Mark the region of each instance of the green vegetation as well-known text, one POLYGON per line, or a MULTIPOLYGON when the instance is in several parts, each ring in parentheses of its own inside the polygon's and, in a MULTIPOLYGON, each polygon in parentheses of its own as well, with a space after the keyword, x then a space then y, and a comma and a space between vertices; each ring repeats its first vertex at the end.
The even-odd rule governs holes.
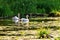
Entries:
POLYGON ((50 31, 43 28, 43 29, 38 30, 38 31, 39 36, 38 34, 39 38, 49 38, 50 36, 49 35, 50 31))
POLYGON ((60 13, 60 0, 0 0, 0 17, 11 17, 9 16, 17 15, 19 13, 23 16, 25 14, 48 14, 48 17, 50 15, 51 16, 56 15, 57 17, 60 13), (58 12, 58 13, 57 14, 57 12, 58 12))
POLYGON ((60 40, 60 37, 56 37, 58 38, 55 38, 55 40, 60 40))

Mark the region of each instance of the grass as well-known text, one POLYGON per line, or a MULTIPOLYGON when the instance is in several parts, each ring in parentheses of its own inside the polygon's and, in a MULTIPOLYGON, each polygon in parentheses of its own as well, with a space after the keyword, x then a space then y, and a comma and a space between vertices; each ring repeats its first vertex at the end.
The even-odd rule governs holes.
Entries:
POLYGON ((35 18, 30 18, 30 21, 35 21, 39 22, 43 21, 47 22, 45 21, 58 21, 59 17, 39 17, 35 18))
MULTIPOLYGON (((58 21, 54 22, 56 21, 52 21, 44 22, 46 21, 42 22, 32 21, 28 23, 30 24, 29 25, 30 27, 28 28, 33 30, 34 29, 38 29, 42 27, 46 28, 46 29, 50 28, 51 29, 56 29, 54 30, 59 29, 60 29, 60 28, 57 24, 60 22, 58 21), (52 25, 55 24, 56 24, 56 26, 52 25), (47 26, 44 26, 45 25, 47 26)), ((16 25, 15 27, 14 21, 13 23, 11 19, 3 19, 5 20, 0 20, 0 26, 3 27, 3 26, 9 28, 13 28, 14 26, 14 31, 17 27, 16 25)), ((23 27, 24 30, 24 27, 22 26, 19 27, 23 27)), ((37 17, 36 19, 38 20, 37 17)), ((33 20, 35 20, 34 18, 33 20)), ((40 20, 41 20, 41 19, 40 18, 40 20)), ((25 28, 26 30, 26 27, 25 28)))
POLYGON ((55 40, 60 40, 60 37, 56 37, 58 38, 55 38, 55 40))
POLYGON ((38 30, 37 29, 39 38, 50 38, 49 33, 50 35, 50 31, 46 29, 42 28, 38 30))
POLYGON ((0 22, 0 26, 9 26, 7 25, 11 26, 8 24, 13 24, 12 20, 7 19, 3 19, 3 21, 1 18, 0 22))
MULTIPOLYGON (((32 21, 29 22, 29 26, 31 26, 27 29, 25 29, 27 28, 22 26, 18 27, 13 24, 15 23, 11 21, 13 20, 9 19, 0 20, 0 29, 5 29, 4 30, 3 32, 11 31, 9 32, 13 31, 11 32, 15 31, 19 31, 24 30, 24 31, 20 32, 19 32, 22 36, 26 34, 27 33, 23 32, 26 30, 33 30, 31 31, 37 30, 38 32, 36 35, 39 37, 37 38, 46 38, 46 39, 50 37, 49 36, 47 38, 47 34, 48 36, 50 31, 51 29, 55 30, 58 30, 59 29, 60 31, 60 27, 58 27, 57 23, 60 21, 56 22, 56 25, 57 26, 51 26, 51 24, 55 24, 53 22, 54 20, 54 22, 58 20, 55 20, 51 19, 51 20, 49 19, 43 19, 37 18, 39 19, 35 18, 37 19, 29 19, 32 21), (52 22, 52 23, 48 23, 49 20, 51 22, 52 21, 52 22), (44 26, 45 24, 48 25, 50 26, 44 26), (22 27, 21 29, 19 28, 22 27), (43 21, 45 22, 42 22, 43 21), (37 34, 38 34, 39 35, 37 35, 37 34), (42 36, 43 36, 44 37, 42 37, 42 36)), ((1 30, 0 31, 1 33, 1 30)), ((29 35, 28 34, 28 36, 29 36, 29 35)), ((16 35, 16 37, 17 37, 17 36, 16 35)))

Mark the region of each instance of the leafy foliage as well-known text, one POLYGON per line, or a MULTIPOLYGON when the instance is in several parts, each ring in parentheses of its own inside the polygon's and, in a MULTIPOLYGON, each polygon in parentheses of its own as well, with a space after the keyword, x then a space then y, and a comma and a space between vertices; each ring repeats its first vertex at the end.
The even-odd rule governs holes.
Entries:
POLYGON ((3 17, 8 16, 18 15, 16 14, 18 13, 22 14, 23 17, 24 14, 37 13, 44 13, 42 14, 46 13, 49 14, 52 10, 56 10, 59 11, 60 9, 60 0, 0 0, 0 16, 5 16, 3 17))

